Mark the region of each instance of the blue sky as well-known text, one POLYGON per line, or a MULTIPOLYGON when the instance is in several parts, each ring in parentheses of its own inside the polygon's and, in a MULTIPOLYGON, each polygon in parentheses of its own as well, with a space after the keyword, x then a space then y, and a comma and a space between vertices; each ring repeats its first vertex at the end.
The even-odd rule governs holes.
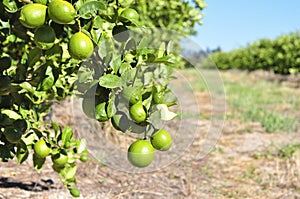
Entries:
POLYGON ((206 15, 203 19, 204 25, 195 27, 199 34, 195 37, 191 37, 204 49, 208 48, 213 49, 220 46, 222 50, 226 51, 247 45, 247 43, 252 42, 260 38, 275 38, 283 33, 287 33, 298 30, 300 31, 300 0, 220 0, 206 0, 207 7, 202 12, 206 15))

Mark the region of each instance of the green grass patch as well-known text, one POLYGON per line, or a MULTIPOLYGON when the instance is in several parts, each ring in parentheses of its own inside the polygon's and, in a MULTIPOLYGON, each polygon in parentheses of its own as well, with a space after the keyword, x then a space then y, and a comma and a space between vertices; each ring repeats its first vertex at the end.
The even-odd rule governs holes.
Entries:
POLYGON ((233 114, 233 118, 238 118, 248 122, 260 122, 267 132, 275 132, 286 131, 290 132, 295 130, 296 126, 297 119, 295 117, 295 110, 299 110, 299 98, 296 98, 294 94, 290 90, 280 86, 280 85, 263 80, 255 82, 256 83, 247 82, 245 78, 242 78, 238 81, 233 83, 225 79, 225 85, 227 96, 227 102, 231 109, 233 114))
MULTIPOLYGON (((259 80, 249 76, 249 74, 242 72, 225 73, 221 73, 224 82, 226 94, 227 109, 229 109, 230 115, 227 115, 226 119, 240 119, 246 122, 260 122, 267 132, 279 132, 286 131, 290 132, 295 131, 297 122, 297 113, 299 116, 300 104, 300 93, 298 90, 285 87, 277 83, 270 82, 262 79, 259 80)), ((207 91, 207 87, 204 80, 200 77, 196 78, 194 77, 198 73, 193 69, 186 69, 182 71, 186 78, 190 79, 194 91, 198 91, 200 92, 207 91)), ((215 72, 214 71, 204 72, 212 77, 213 77, 215 72)))

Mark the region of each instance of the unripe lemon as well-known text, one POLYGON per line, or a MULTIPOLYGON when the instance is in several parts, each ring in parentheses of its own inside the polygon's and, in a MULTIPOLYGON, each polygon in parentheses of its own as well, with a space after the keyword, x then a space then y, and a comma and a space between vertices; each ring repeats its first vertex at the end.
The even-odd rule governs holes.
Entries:
POLYGON ((147 115, 141 102, 139 102, 131 106, 129 111, 131 119, 138 123, 142 122, 146 120, 147 115))
POLYGON ((3 133, 6 139, 11 143, 16 143, 20 141, 18 140, 20 140, 22 136, 22 131, 21 133, 20 129, 16 128, 8 128, 3 132, 5 133, 3 133))
POLYGON ((59 24, 67 24, 73 21, 76 15, 76 11, 72 4, 64 0, 52 0, 50 4, 49 3, 48 11, 49 17, 55 22, 59 24))
POLYGON ((42 27, 37 28, 34 34, 34 41, 37 46, 42 49, 47 49, 51 48, 54 44, 55 38, 55 32, 52 27, 51 27, 47 25, 40 26, 42 27))
POLYGON ((21 24, 28 28, 35 28, 40 26, 44 24, 45 23, 47 6, 41 4, 35 3, 31 3, 33 4, 28 4, 23 6, 21 9, 19 20, 20 20, 21 24))
POLYGON ((172 143, 172 138, 170 134, 166 131, 162 129, 160 129, 152 135, 150 139, 151 141, 152 146, 156 149, 161 151, 165 151, 169 149, 171 147, 172 143))
POLYGON ((150 142, 149 142, 145 140, 138 140, 134 142, 133 142, 128 149, 127 157, 128 157, 129 162, 133 165, 137 167, 145 167, 149 165, 152 161, 154 157, 154 149, 150 142))
POLYGON ((81 60, 90 57, 93 52, 94 48, 92 40, 85 34, 81 32, 78 32, 73 35, 72 36, 69 42, 68 49, 70 54, 73 58, 81 60))
POLYGON ((51 150, 47 145, 44 139, 40 139, 40 140, 36 142, 34 146, 34 150, 35 154, 42 158, 44 158, 46 157, 50 154, 51 150))
POLYGON ((139 19, 139 15, 135 9, 130 8, 126 8, 121 12, 120 17, 123 22, 135 21, 133 20, 137 21, 139 19))

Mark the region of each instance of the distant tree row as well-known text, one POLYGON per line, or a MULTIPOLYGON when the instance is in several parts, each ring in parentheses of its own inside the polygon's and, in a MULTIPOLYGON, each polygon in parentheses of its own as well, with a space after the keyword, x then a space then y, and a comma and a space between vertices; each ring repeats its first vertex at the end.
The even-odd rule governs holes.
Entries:
POLYGON ((280 36, 273 40, 264 38, 252 43, 249 43, 246 47, 242 47, 238 49, 227 52, 220 51, 216 51, 210 54, 210 58, 214 61, 207 59, 199 59, 202 66, 207 68, 212 67, 215 63, 218 68, 223 70, 230 69, 238 69, 247 70, 251 71, 260 69, 265 70, 270 70, 280 74, 291 74, 300 72, 300 32, 294 32, 289 34, 284 34, 280 36))

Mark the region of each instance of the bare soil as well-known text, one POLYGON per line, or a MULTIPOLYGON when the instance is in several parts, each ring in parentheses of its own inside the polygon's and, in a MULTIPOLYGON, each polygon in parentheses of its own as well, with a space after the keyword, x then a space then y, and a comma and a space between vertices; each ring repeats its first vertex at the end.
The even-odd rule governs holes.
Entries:
MULTIPOLYGON (((77 175, 78 187, 81 191, 81 198, 168 198, 212 198, 216 199, 229 198, 242 198, 257 199, 266 198, 273 199, 278 198, 283 199, 300 198, 300 152, 296 152, 292 157, 284 159, 279 157, 275 146, 281 146, 300 141, 300 131, 289 133, 285 132, 277 133, 266 133, 259 123, 246 123, 235 120, 227 120, 224 124, 222 133, 212 151, 202 158, 204 144, 203 140, 212 139, 206 133, 198 133, 182 156, 171 164, 165 167, 152 172, 142 173, 126 173, 98 163, 92 160, 87 163, 79 163, 77 175)), ((62 184, 58 176, 51 168, 51 160, 48 159, 42 172, 38 174, 33 168, 31 159, 28 159, 25 164, 19 165, 13 160, 7 163, 0 163, 0 199, 31 198, 72 198, 62 184)), ((70 101, 67 100, 54 107, 53 120, 72 126, 70 101)), ((207 132, 213 123, 208 118, 200 121, 186 120, 184 126, 188 132, 191 125, 197 125, 199 132, 207 132)), ((211 101, 208 93, 195 93, 203 108, 201 111, 211 112, 211 101)), ((106 139, 112 139, 122 145, 122 140, 110 132, 108 127, 109 132, 104 135, 106 139)), ((222 126, 222 121, 214 121, 222 126)), ((186 106, 192 106, 188 101, 186 106)))

